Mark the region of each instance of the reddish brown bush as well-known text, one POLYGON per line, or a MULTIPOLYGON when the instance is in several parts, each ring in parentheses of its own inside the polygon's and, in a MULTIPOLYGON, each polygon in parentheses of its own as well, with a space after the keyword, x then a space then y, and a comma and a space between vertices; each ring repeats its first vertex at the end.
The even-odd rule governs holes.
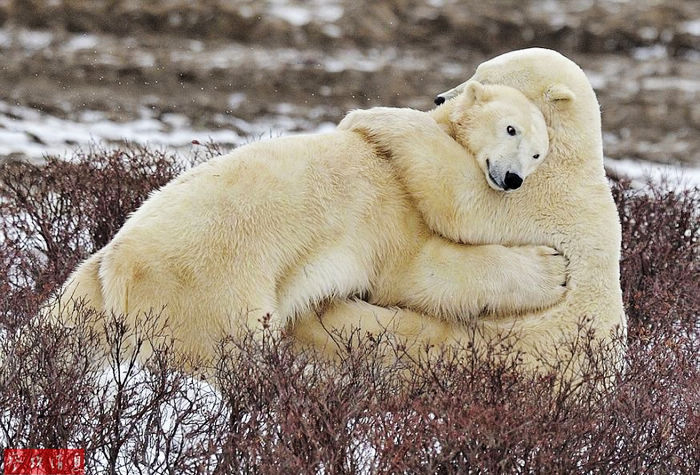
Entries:
POLYGON ((68 161, 51 156, 45 166, 37 166, 21 162, 7 162, 2 167, 2 186, 0 190, 0 205, 4 251, 15 263, 12 270, 19 282, 32 285, 35 291, 41 291, 45 286, 52 287, 61 282, 80 260, 106 244, 121 226, 132 211, 154 190, 171 180, 185 168, 173 156, 139 147, 118 150, 102 150, 98 148, 84 153, 78 152, 68 161))
MULTIPOLYGON (((80 155, 70 162, 51 160, 44 167, 7 163, 0 171, 0 362, 0 445, 8 447, 85 447, 89 473, 508 473, 696 473, 700 470, 699 435, 700 353, 700 281, 698 273, 699 191, 667 192, 658 187, 638 192, 623 183, 613 186, 623 225, 622 283, 629 322, 627 368, 616 377, 616 385, 603 393, 555 386, 553 378, 524 376, 515 362, 444 357, 438 363, 406 362, 388 368, 379 364, 376 352, 391 341, 365 342, 335 365, 318 362, 310 355, 294 353, 288 341, 271 338, 221 341, 220 357, 208 376, 217 389, 181 370, 197 364, 174 356, 171 342, 159 337, 161 322, 155 314, 136 329, 128 328, 118 319, 83 312, 73 326, 49 325, 37 316, 37 308, 64 279, 78 261, 107 242, 128 215, 152 191, 182 170, 175 158, 139 148, 122 151, 99 151, 80 155), (109 352, 102 352, 88 322, 99 318, 109 337, 109 352), (136 365, 136 354, 156 340, 156 349, 143 365, 136 365)), ((604 380, 605 355, 591 352, 594 365, 585 379, 592 386, 604 380)), ((579 344, 589 344, 584 330, 579 344)))

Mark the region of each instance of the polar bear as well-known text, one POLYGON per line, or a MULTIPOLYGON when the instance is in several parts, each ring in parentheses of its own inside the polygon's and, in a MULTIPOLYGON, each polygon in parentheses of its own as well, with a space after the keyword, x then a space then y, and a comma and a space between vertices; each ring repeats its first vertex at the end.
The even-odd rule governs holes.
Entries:
POLYGON ((572 377, 582 372, 587 361, 583 349, 571 346, 583 323, 595 331, 594 343, 611 348, 612 365, 620 366, 626 325, 619 279, 621 228, 616 208, 604 173, 599 104, 585 74, 574 62, 554 51, 536 48, 507 53, 481 64, 471 80, 441 96, 444 104, 427 113, 404 109, 385 109, 355 112, 345 120, 344 127, 361 131, 380 147, 393 153, 392 162, 405 177, 408 189, 432 230, 453 241, 476 244, 525 245, 541 242, 561 251, 568 260, 568 289, 565 300, 551 308, 522 315, 487 315, 479 318, 476 326, 464 325, 432 315, 399 308, 383 308, 358 300, 335 300, 317 320, 311 317, 299 321, 293 333, 299 345, 315 347, 333 358, 336 348, 332 334, 353 327, 363 332, 392 334, 411 344, 412 352, 423 352, 426 346, 450 342, 472 347, 496 341, 511 354, 520 356, 528 368, 544 371, 556 368, 562 358, 571 360, 564 377, 572 377), (521 91, 543 111, 549 130, 549 155, 525 187, 508 193, 499 193, 493 189, 499 178, 487 182, 476 178, 479 170, 489 169, 487 159, 470 160, 462 148, 475 139, 461 134, 462 122, 451 120, 459 113, 460 95, 473 81, 510 86, 521 91), (472 226, 458 227, 452 224, 467 222, 472 226), (433 180, 419 179, 431 175, 433 180))
MULTIPOLYGON (((422 175, 423 160, 412 159, 425 153, 430 159, 431 167, 440 162, 439 148, 441 143, 454 136, 465 150, 462 154, 468 154, 475 158, 488 185, 496 191, 511 191, 519 188, 525 178, 533 172, 545 158, 549 148, 547 127, 540 110, 515 89, 499 85, 483 85, 477 81, 469 81, 459 95, 446 123, 442 124, 444 132, 431 136, 429 132, 435 132, 437 123, 430 122, 431 127, 426 129, 421 126, 429 116, 416 110, 377 107, 367 111, 360 110, 349 113, 339 124, 338 129, 360 132, 387 154, 400 159, 401 179, 423 181, 426 176, 440 175, 422 175), (408 141, 402 139, 404 135, 409 135, 417 133, 408 141), (406 123, 400 123, 400 118, 406 118, 406 123), (415 117, 422 119, 414 122, 415 117)), ((420 194, 425 191, 415 187, 414 192, 420 194)), ((432 219, 428 213, 424 213, 424 219, 432 219)), ((436 224, 434 230, 441 229, 442 225, 436 224)), ((459 190, 454 190, 453 195, 459 194, 459 190)))
MULTIPOLYGON (((68 279, 57 309, 68 309, 81 299, 97 310, 126 315, 130 323, 151 311, 163 311, 180 352, 209 358, 220 336, 267 324, 275 331, 287 328, 298 316, 313 312, 318 303, 360 295, 380 306, 396 305, 456 321, 474 317, 484 311, 511 314, 549 307, 564 298, 566 276, 565 261, 554 248, 541 246, 534 240, 521 246, 491 245, 463 246, 432 232, 414 205, 423 199, 410 194, 399 169, 360 133, 340 130, 325 134, 288 137, 251 144, 193 168, 151 195, 130 217, 111 242, 80 265, 68 279)), ((545 158, 549 143, 543 115, 522 94, 511 88, 474 86, 467 88, 460 103, 464 119, 472 109, 471 120, 462 124, 464 137, 469 137, 469 127, 479 127, 497 117, 522 132, 518 146, 500 143, 513 139, 507 135, 492 141, 463 142, 474 154, 491 157, 487 167, 472 179, 500 190, 515 189, 545 158)), ((431 218, 434 223, 446 222, 445 237, 457 227, 464 236, 475 223, 469 218, 457 224, 454 215, 431 218)), ((438 189, 441 199, 462 199, 469 190, 452 189, 453 197, 438 189)), ((419 178, 432 182, 438 175, 419 178)))

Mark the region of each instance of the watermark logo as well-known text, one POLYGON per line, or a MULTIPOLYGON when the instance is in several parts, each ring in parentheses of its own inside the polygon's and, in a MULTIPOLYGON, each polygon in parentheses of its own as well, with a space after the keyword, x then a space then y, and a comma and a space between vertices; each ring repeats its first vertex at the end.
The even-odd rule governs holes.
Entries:
POLYGON ((84 475, 85 457, 85 453, 84 449, 4 449, 4 475, 84 475))

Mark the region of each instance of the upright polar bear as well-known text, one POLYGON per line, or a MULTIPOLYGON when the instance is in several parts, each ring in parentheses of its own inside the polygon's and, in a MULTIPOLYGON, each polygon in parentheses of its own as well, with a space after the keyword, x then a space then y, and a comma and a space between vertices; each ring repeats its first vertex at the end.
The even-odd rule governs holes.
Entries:
MULTIPOLYGON (((617 330, 624 336, 626 324, 619 281, 621 230, 616 208, 604 173, 599 105, 584 72, 573 62, 556 52, 543 49, 528 49, 504 54, 480 65, 472 79, 485 84, 503 84, 520 90, 542 110, 549 127, 550 149, 546 160, 523 188, 509 193, 497 193, 479 178, 478 168, 487 165, 486 157, 477 154, 478 161, 469 160, 459 143, 467 145, 460 131, 460 121, 450 121, 461 99, 453 99, 470 81, 446 94, 447 103, 426 114, 404 109, 359 111, 348 117, 343 126, 363 132, 381 147, 393 151, 393 162, 405 178, 410 195, 418 197, 417 206, 432 229, 454 241, 477 244, 526 245, 541 242, 562 252, 568 260, 568 291, 564 300, 553 308, 522 315, 482 317, 476 329, 439 318, 402 309, 386 309, 355 300, 337 300, 318 320, 301 320, 295 329, 296 340, 334 354, 335 347, 327 332, 355 327, 373 333, 391 332, 412 343, 412 351, 422 351, 426 344, 449 342, 481 344, 508 334, 514 337, 505 340, 514 353, 519 352, 528 366, 545 371, 556 367, 558 358, 572 358, 564 376, 575 376, 587 362, 583 348, 571 350, 567 345, 576 339, 582 319, 588 319, 599 342, 607 345, 617 330), (470 222, 472 226, 456 227, 454 223, 470 222), (425 181, 426 176, 439 177, 425 181)), ((624 345, 613 344, 611 354, 614 364, 620 364, 624 345)))
MULTIPOLYGON (((97 309, 126 315, 133 325, 140 314, 163 309, 180 352, 210 357, 220 335, 244 328, 256 328, 267 313, 271 327, 279 329, 312 312, 317 303, 365 294, 371 303, 386 306, 397 305, 454 320, 471 318, 486 309, 498 313, 516 313, 554 305, 564 295, 565 261, 550 248, 537 245, 535 238, 521 246, 507 247, 502 245, 462 246, 432 232, 413 203, 421 199, 408 193, 400 171, 358 132, 338 131, 323 135, 290 137, 252 144, 193 168, 153 194, 128 220, 109 244, 81 264, 69 279, 63 293, 62 308, 82 298, 97 309)), ((471 117, 464 130, 492 119, 485 111, 495 111, 525 133, 525 139, 516 146, 495 141, 463 142, 477 153, 491 153, 490 181, 495 179, 496 186, 513 188, 544 159, 548 145, 546 126, 539 110, 515 89, 494 86, 467 90, 462 104, 464 117, 471 117), (486 88, 489 94, 476 98, 486 88)), ((430 217, 434 224, 445 223, 442 234, 458 239, 472 232, 500 233, 497 228, 467 215, 458 223, 451 206, 434 212, 450 214, 430 217)), ((453 189, 454 197, 438 188, 439 199, 459 199, 472 191, 453 189)), ((467 186, 486 183, 486 174, 476 171, 467 186)), ((431 175, 416 178, 438 185, 431 175)))

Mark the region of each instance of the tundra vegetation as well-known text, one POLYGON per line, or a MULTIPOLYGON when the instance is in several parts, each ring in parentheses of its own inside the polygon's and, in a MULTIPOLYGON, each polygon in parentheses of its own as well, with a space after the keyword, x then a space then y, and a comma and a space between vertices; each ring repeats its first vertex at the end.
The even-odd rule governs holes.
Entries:
MULTIPOLYGON (((462 473, 469 471, 484 473, 698 473, 700 469, 700 347, 699 188, 675 190, 658 183, 639 189, 621 179, 610 179, 622 222, 623 236, 621 274, 628 324, 626 367, 610 379, 604 353, 599 354, 578 387, 554 385, 554 376, 529 376, 520 372, 518 358, 504 359, 495 354, 472 355, 468 350, 429 362, 406 359, 387 368, 379 357, 383 351, 403 351, 388 338, 368 339, 356 332, 335 336, 341 344, 354 338, 362 343, 333 364, 317 360, 313 355, 295 352, 286 338, 226 338, 220 342, 217 359, 206 380, 183 368, 197 368, 199 363, 174 354, 174 342, 158 338, 165 322, 153 313, 137 328, 129 328, 119 316, 102 316, 84 310, 74 326, 52 324, 37 317, 40 306, 56 291, 76 264, 108 242, 129 214, 153 191, 189 166, 177 155, 130 145, 119 149, 89 149, 64 158, 49 158, 44 166, 6 161, 0 171, 0 447, 85 447, 88 473, 462 473), (103 351, 88 323, 101 318, 109 338, 109 349, 103 351), (156 351, 142 364, 137 363, 139 348, 157 340, 156 351)), ((582 319, 581 332, 572 345, 591 345, 591 336, 582 319)), ((206 148, 199 160, 219 153, 215 148, 206 148)))

